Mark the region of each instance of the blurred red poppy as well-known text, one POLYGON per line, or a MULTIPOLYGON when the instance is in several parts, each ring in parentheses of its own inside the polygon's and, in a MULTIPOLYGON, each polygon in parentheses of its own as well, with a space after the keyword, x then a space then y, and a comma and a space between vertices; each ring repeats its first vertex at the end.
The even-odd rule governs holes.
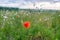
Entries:
POLYGON ((24 23, 23 21, 23 25, 25 28, 29 28, 30 26, 30 22, 29 21, 25 21, 24 23))

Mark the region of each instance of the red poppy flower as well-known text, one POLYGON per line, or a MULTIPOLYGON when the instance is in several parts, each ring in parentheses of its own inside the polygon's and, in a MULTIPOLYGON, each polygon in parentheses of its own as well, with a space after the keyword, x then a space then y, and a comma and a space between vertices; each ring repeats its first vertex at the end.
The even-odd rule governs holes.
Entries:
POLYGON ((25 21, 24 23, 23 21, 23 25, 25 28, 29 28, 30 26, 30 22, 29 21, 25 21))

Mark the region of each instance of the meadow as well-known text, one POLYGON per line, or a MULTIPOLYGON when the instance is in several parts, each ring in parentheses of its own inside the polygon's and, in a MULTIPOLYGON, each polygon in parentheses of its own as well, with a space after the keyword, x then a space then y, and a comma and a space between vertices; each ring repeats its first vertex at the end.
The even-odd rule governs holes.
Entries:
POLYGON ((60 40, 60 10, 37 10, 23 9, 25 10, 21 9, 23 10, 16 10, 18 11, 14 10, 0 10, 0 40, 60 40), (30 23, 30 27, 28 29, 24 28, 22 24, 24 24, 22 23, 26 21, 29 21, 30 23))

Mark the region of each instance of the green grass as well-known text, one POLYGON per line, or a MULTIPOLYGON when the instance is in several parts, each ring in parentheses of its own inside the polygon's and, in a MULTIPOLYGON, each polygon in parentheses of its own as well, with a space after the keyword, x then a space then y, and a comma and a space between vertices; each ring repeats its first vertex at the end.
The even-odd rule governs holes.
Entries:
POLYGON ((3 10, 0 10, 0 40, 60 40, 60 11, 52 11, 54 10, 50 11, 45 10, 47 11, 35 11, 29 10, 31 11, 27 10, 25 10, 13 11, 15 10, 11 11, 5 10, 7 11, 3 10), (24 21, 30 21, 30 28, 28 29, 24 28, 22 24, 24 21), (18 16, 18 17, 17 18, 17 16, 18 16))

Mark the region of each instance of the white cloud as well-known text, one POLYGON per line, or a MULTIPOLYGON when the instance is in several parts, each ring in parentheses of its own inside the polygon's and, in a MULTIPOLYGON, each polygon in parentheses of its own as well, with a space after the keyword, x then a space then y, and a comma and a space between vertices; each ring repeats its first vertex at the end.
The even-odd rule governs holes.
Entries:
MULTIPOLYGON (((34 3, 29 1, 28 2, 23 0, 13 0, 13 1, 12 0, 6 0, 4 1, 4 0, 2 0, 0 1, 0 6, 3 6, 3 7, 18 7, 18 8, 24 8, 24 9, 28 9, 29 7, 30 9, 36 9, 36 7, 39 8, 39 9, 42 8, 42 9, 57 9, 57 10, 60 10, 60 2, 57 2, 57 3, 50 3, 50 2, 34 2, 34 3), (35 6, 33 6, 35 4, 35 6), (15 1, 15 2, 14 2, 15 1)), ((54 0, 54 1, 59 1, 59 0, 54 0)))
POLYGON ((19 8, 25 8, 36 9, 36 7, 40 9, 49 9, 60 10, 60 2, 55 3, 45 2, 38 2, 40 3, 36 2, 34 7, 32 2, 32 5, 31 3, 26 5, 24 5, 21 7, 19 8))
POLYGON ((52 3, 54 4, 48 3, 46 4, 45 2, 44 5, 41 6, 43 10, 44 9, 51 9, 60 10, 60 2, 58 3, 52 3))
POLYGON ((18 4, 16 3, 12 3, 14 4, 11 3, 9 4, 0 4, 0 6, 5 7, 18 7, 18 4))
POLYGON ((55 1, 60 1, 58 0, 52 0, 55 1))

